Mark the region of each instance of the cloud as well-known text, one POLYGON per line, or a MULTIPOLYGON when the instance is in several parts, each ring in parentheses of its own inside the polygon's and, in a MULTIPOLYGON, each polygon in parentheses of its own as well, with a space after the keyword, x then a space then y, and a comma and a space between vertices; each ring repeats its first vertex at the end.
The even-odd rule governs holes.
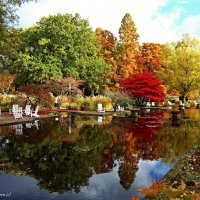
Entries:
POLYGON ((147 27, 141 27, 144 29, 140 31, 144 34, 141 36, 141 40, 144 41, 149 42, 147 41, 162 43, 173 41, 178 39, 179 37, 180 39, 180 28, 179 31, 177 26, 181 17, 183 10, 179 8, 176 9, 172 10, 170 13, 166 14, 157 13, 154 18, 150 18, 148 24, 147 22, 147 27))
POLYGON ((200 15, 196 15, 198 16, 189 16, 183 20, 181 24, 177 27, 177 31, 180 33, 187 33, 185 32, 189 33, 189 34, 194 36, 199 37, 200 33, 200 25, 199 23, 200 19, 200 15))
MULTIPOLYGON (((180 9, 175 9, 171 11, 167 14, 161 13, 162 9, 168 4, 168 0, 144 0, 136 1, 124 0, 122 1, 110 0, 46 0, 41 0, 37 3, 32 2, 28 4, 24 4, 19 10, 18 13, 21 17, 20 22, 20 26, 30 26, 36 22, 42 17, 50 14, 63 13, 69 13, 73 14, 78 13, 80 14, 82 18, 88 19, 90 25, 94 30, 98 27, 111 31, 118 38, 118 31, 121 24, 121 21, 125 14, 126 13, 130 13, 136 26, 138 32, 140 36, 140 42, 155 42, 162 43, 177 40, 182 30, 183 26, 177 26, 178 21, 183 11, 180 9)), ((184 31, 188 32, 184 27, 184 31)), ((187 23, 187 20, 184 21, 187 23)))
POLYGON ((188 0, 181 0, 178 2, 184 4, 188 2, 188 0))

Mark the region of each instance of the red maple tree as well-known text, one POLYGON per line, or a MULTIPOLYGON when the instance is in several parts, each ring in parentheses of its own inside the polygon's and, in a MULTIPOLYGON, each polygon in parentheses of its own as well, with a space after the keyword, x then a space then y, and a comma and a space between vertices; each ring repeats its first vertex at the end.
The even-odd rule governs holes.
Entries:
POLYGON ((123 79, 120 85, 128 94, 134 98, 135 98, 137 106, 138 105, 144 105, 144 103, 148 101, 153 102, 162 102, 164 99, 164 91, 162 86, 162 82, 159 80, 157 78, 155 73, 147 71, 145 71, 141 73, 136 73, 132 75, 127 78, 123 79))

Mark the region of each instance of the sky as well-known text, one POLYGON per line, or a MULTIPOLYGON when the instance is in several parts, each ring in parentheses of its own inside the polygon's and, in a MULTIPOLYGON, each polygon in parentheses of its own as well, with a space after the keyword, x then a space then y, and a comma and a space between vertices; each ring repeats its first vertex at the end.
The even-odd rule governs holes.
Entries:
POLYGON ((17 13, 20 18, 18 27, 28 27, 33 25, 40 20, 41 17, 50 15, 54 15, 58 13, 64 14, 66 13, 75 15, 73 14, 79 13, 81 17, 88 20, 91 27, 94 31, 98 26, 113 33, 115 37, 119 38, 118 32, 123 18, 126 13, 130 13, 137 29, 137 33, 141 36, 139 39, 140 43, 146 42, 163 43, 176 41, 181 39, 184 33, 188 33, 193 36, 200 38, 200 0, 38 0, 37 4, 33 2, 24 4, 18 9, 17 13))

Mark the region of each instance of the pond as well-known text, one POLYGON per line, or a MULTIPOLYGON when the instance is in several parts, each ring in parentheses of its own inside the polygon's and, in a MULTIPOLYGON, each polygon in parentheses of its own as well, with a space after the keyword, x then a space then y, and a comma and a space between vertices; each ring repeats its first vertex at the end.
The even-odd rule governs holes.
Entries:
POLYGON ((0 127, 0 199, 39 200, 53 199, 60 200, 87 200, 91 199, 100 200, 115 200, 117 199, 130 200, 132 195, 136 195, 141 198, 145 196, 139 193, 136 189, 150 186, 154 182, 158 181, 168 172, 179 157, 184 155, 194 144, 199 139, 199 126, 200 112, 196 109, 190 109, 181 115, 177 126, 172 126, 172 122, 169 119, 170 113, 159 110, 146 113, 144 117, 137 118, 113 116, 74 116, 63 113, 61 117, 51 118, 47 120, 37 120, 32 123, 19 124, 0 127))

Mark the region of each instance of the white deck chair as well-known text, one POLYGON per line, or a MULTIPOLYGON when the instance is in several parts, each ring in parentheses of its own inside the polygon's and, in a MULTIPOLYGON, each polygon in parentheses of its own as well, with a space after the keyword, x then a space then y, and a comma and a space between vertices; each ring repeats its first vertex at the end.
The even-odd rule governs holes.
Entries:
POLYGON ((39 107, 40 106, 36 106, 35 111, 32 111, 31 113, 31 117, 39 117, 38 113, 39 107))
POLYGON ((124 111, 124 107, 122 107, 119 105, 118 104, 116 111, 124 111))
POLYGON ((146 107, 151 107, 151 103, 149 102, 147 102, 146 105, 146 107))
POLYGON ((14 113, 18 112, 18 107, 20 107, 16 104, 13 104, 12 109, 9 109, 10 114, 16 114, 14 113))
POLYGON ((168 109, 172 109, 172 107, 174 104, 175 103, 171 103, 169 100, 168 102, 168 109))
POLYGON ((104 106, 100 103, 98 103, 97 111, 100 112, 105 112, 105 108, 102 107, 104 106))
POLYGON ((22 107, 18 107, 18 104, 13 111, 13 115, 15 119, 22 118, 23 119, 22 113, 23 115, 22 107))
POLYGON ((25 110, 24 111, 26 116, 30 116, 31 114, 31 105, 26 105, 25 110))
POLYGON ((175 103, 173 103, 169 101, 168 100, 168 105, 171 106, 175 105, 175 103))

